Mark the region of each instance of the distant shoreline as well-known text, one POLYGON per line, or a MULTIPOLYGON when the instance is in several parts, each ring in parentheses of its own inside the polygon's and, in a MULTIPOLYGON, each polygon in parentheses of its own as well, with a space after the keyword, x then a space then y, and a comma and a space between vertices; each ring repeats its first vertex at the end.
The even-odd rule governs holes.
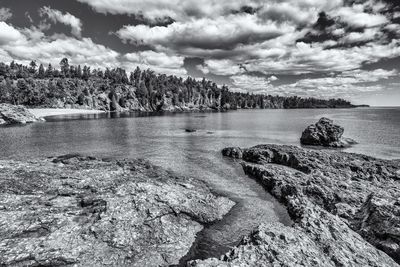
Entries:
POLYGON ((105 111, 99 110, 78 109, 71 109, 63 108, 57 109, 59 108, 28 108, 29 111, 33 114, 38 117, 42 117, 57 116, 66 115, 87 114, 94 114, 105 113, 105 111))

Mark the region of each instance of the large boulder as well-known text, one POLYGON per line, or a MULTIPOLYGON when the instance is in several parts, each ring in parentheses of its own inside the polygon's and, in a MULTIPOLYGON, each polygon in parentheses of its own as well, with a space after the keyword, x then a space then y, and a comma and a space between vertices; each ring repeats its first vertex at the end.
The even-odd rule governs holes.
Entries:
POLYGON ((0 125, 7 124, 22 124, 43 121, 43 119, 36 116, 23 106, 19 105, 15 105, 7 104, 3 103, 5 104, 0 104, 0 125))
POLYGON ((343 138, 342 136, 344 132, 344 128, 338 125, 335 125, 331 119, 323 117, 316 124, 310 125, 304 130, 300 139, 302 145, 308 145, 329 147, 347 147, 356 142, 349 138, 343 138))

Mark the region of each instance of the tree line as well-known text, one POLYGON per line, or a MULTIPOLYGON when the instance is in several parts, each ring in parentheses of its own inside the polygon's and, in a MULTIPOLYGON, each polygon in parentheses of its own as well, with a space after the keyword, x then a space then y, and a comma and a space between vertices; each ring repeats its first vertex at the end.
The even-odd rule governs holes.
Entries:
POLYGON ((351 103, 342 99, 331 99, 327 100, 312 98, 288 97, 246 93, 231 92, 227 86, 219 86, 214 82, 204 79, 199 80, 189 77, 185 79, 173 75, 157 74, 150 69, 142 70, 138 67, 128 74, 124 68, 103 69, 96 69, 89 66, 70 65, 68 58, 61 59, 59 69, 49 64, 45 67, 33 61, 27 66, 14 61, 9 64, 0 63, 0 102, 37 106, 58 107, 69 106, 73 107, 82 106, 89 108, 98 108, 108 110, 141 110, 154 111, 163 110, 169 107, 184 107, 193 106, 217 110, 226 109, 249 108, 321 108, 352 107, 351 103))

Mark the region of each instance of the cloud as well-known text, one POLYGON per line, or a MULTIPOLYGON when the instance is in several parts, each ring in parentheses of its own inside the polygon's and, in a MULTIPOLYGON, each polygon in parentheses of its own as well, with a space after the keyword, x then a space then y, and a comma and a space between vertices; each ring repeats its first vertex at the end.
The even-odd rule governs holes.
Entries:
POLYGON ((183 68, 184 62, 184 57, 176 56, 172 55, 168 55, 162 52, 156 52, 149 50, 145 51, 141 51, 134 53, 128 53, 123 56, 123 63, 127 68, 132 69, 138 65, 141 69, 147 69, 149 68, 159 73, 170 74, 181 76, 186 76, 187 74, 186 70, 183 68))
POLYGON ((236 15, 230 15, 226 17, 220 17, 215 19, 203 18, 184 23, 180 22, 175 22, 165 27, 152 27, 145 25, 125 26, 116 33, 123 40, 135 44, 143 44, 150 45, 161 48, 170 48, 175 50, 179 50, 187 48, 208 49, 206 50, 217 49, 231 49, 239 45, 255 43, 278 37, 286 32, 294 30, 294 27, 287 25, 279 25, 273 22, 266 24, 253 15, 245 14, 240 14, 236 15))
POLYGON ((10 8, 6 8, 2 7, 1 9, 0 7, 0 21, 6 21, 12 17, 13 15, 10 8))
POLYGON ((47 36, 37 27, 19 29, 4 22, 0 22, 0 47, 2 58, 11 57, 23 63, 28 63, 32 60, 37 60, 45 64, 50 63, 57 65, 63 57, 68 57, 73 60, 73 64, 83 64, 94 65, 92 67, 117 66, 119 53, 112 50, 102 45, 94 43, 90 38, 77 39, 63 35, 47 36))
POLYGON ((141 14, 148 18, 152 19, 161 18, 167 16, 180 21, 190 18, 202 18, 207 17, 209 18, 232 13, 235 10, 239 10, 244 6, 256 7, 261 5, 263 1, 261 0, 247 0, 226 1, 204 0, 188 0, 184 1, 176 0, 149 0, 145 1, 137 0, 77 0, 80 2, 85 3, 91 6, 98 12, 116 14, 141 14))
POLYGON ((384 89, 380 82, 387 79, 397 76, 399 74, 397 70, 389 70, 377 69, 372 71, 356 70, 344 73, 332 75, 321 78, 309 78, 301 79, 293 83, 275 86, 271 84, 271 81, 275 80, 274 76, 262 77, 247 75, 238 75, 232 77, 234 87, 236 91, 248 91, 256 93, 261 93, 275 95, 294 95, 306 97, 311 97, 309 96, 324 98, 340 97, 348 98, 353 97, 361 93, 370 92, 377 92, 384 89))
POLYGON ((218 75, 233 75, 244 72, 243 68, 238 64, 233 63, 231 60, 225 59, 221 59, 223 60, 205 60, 204 64, 202 65, 198 65, 197 68, 203 72, 205 74, 212 73, 218 75))
POLYGON ((67 12, 65 14, 60 11, 55 9, 51 9, 50 7, 43 7, 39 9, 39 13, 41 17, 48 16, 46 17, 54 23, 61 23, 63 24, 71 27, 71 32, 74 36, 79 37, 81 37, 82 27, 82 23, 80 19, 74 16, 67 12))
POLYGON ((19 31, 12 26, 8 25, 6 22, 0 21, 0 45, 2 45, 17 41, 23 37, 19 31))
POLYGON ((138 66, 143 69, 149 68, 159 73, 171 74, 181 76, 187 76, 187 71, 183 68, 184 62, 184 57, 173 55, 169 55, 163 52, 157 52, 149 50, 132 53, 124 54, 119 53, 103 45, 95 43, 89 38, 76 38, 58 34, 50 36, 46 36, 41 29, 36 27, 26 28, 17 28, 4 22, 0 22, 0 61, 8 62, 14 59, 18 62, 28 65, 31 60, 36 60, 45 65, 49 63, 57 67, 62 58, 66 57, 70 59, 71 64, 78 65, 88 65, 94 68, 99 68, 103 69, 108 68, 124 67, 128 72, 132 71, 138 66))
POLYGON ((382 25, 388 23, 388 19, 384 15, 364 12, 364 5, 354 5, 351 7, 342 7, 335 11, 333 15, 340 17, 341 20, 345 22, 349 25, 357 28, 357 27, 361 28, 366 27, 374 27, 382 25))

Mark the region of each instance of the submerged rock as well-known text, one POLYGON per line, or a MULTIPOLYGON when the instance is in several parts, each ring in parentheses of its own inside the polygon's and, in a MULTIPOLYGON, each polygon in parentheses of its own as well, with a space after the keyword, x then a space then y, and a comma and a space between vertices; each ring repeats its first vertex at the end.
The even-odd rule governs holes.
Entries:
POLYGON ((20 161, 0 160, 0 266, 56 266, 63 265, 86 266, 166 266, 177 263, 189 250, 198 232, 203 229, 203 224, 218 220, 231 209, 234 203, 227 198, 214 195, 204 183, 193 179, 181 177, 142 160, 104 160, 74 155, 68 155, 63 157, 46 160, 20 161))
POLYGON ((44 119, 37 117, 26 109, 24 106, 7 104, 3 103, 4 104, 0 104, 0 125, 5 124, 22 124, 36 122, 40 121, 44 121, 44 119))
POLYGON ((261 145, 242 150, 242 165, 245 173, 259 181, 272 195, 285 204, 294 223, 291 227, 278 224, 268 224, 260 226, 254 233, 244 239, 242 243, 220 259, 212 259, 192 262, 192 266, 366 266, 398 266, 394 260, 399 262, 400 226, 400 177, 398 173, 400 162, 376 159, 367 156, 336 151, 309 150, 292 146, 261 145))
POLYGON ((349 138, 341 138, 344 132, 344 128, 338 125, 333 124, 333 121, 327 118, 323 117, 314 125, 310 125, 304 130, 300 139, 302 145, 308 145, 319 146, 332 147, 336 147, 340 148, 349 146, 356 143, 355 141, 349 138))
POLYGON ((184 130, 186 131, 184 132, 191 133, 198 131, 197 130, 192 128, 188 128, 184 130))

